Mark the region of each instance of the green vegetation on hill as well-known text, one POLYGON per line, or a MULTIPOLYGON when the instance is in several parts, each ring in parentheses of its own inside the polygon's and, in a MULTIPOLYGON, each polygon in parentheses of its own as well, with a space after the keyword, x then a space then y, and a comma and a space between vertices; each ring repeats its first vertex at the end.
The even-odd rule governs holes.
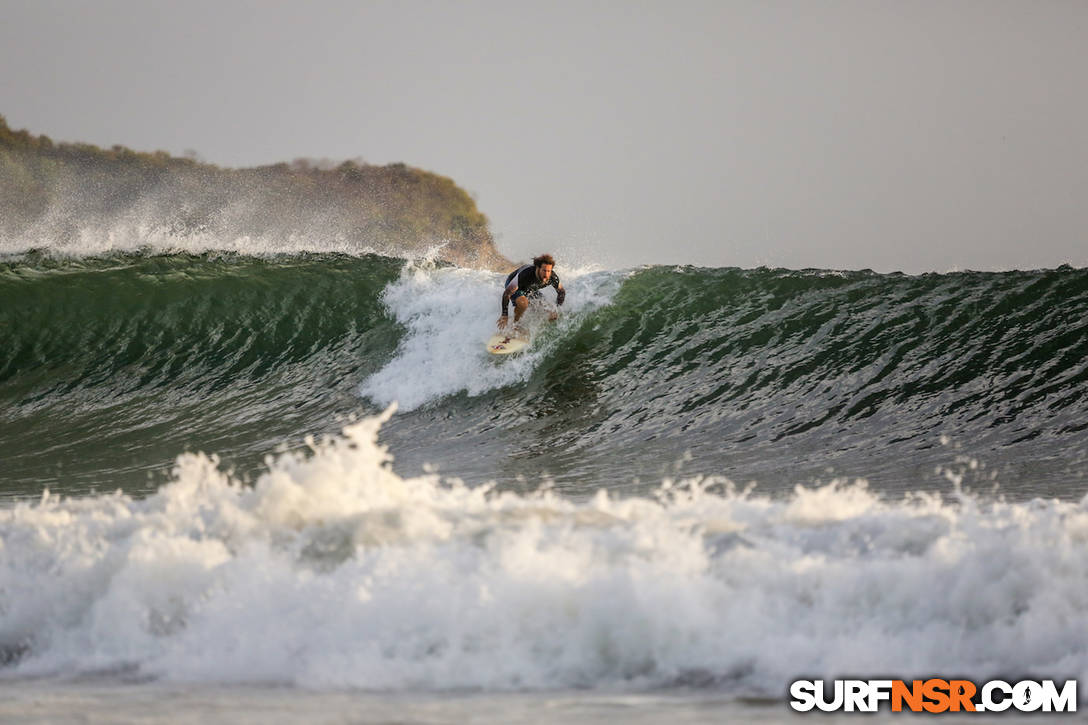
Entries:
POLYGON ((60 244, 87 232, 111 233, 120 228, 152 229, 181 236, 206 234, 229 239, 248 237, 276 241, 302 239, 396 255, 418 254, 444 243, 438 256, 457 264, 503 269, 510 264, 496 251, 486 220, 470 196, 450 179, 402 164, 375 166, 348 160, 332 168, 304 161, 243 169, 227 169, 162 152, 145 153, 118 146, 106 149, 83 143, 54 143, 49 137, 11 130, 0 115, 0 233, 9 239, 42 238, 60 244))

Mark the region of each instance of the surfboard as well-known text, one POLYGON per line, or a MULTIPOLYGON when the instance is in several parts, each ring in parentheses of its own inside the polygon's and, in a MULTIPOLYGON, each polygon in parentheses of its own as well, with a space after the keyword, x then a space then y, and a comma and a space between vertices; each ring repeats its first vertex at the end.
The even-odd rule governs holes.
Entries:
POLYGON ((530 339, 526 333, 515 331, 509 332, 499 332, 492 336, 487 342, 486 346, 488 352, 494 355, 507 355, 521 352, 528 348, 530 344, 530 339))

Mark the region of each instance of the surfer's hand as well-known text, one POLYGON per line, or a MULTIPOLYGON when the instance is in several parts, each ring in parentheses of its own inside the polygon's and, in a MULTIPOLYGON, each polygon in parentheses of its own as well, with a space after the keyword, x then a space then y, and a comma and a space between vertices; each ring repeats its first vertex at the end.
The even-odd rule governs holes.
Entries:
POLYGON ((508 321, 508 317, 506 315, 502 315, 498 320, 496 324, 499 329, 504 329, 507 325, 508 321))

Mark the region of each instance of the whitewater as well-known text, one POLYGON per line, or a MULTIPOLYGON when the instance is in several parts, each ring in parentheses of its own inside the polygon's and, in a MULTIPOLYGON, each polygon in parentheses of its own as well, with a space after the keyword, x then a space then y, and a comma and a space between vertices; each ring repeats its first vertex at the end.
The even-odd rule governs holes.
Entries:
POLYGON ((787 720, 787 684, 800 677, 1088 678, 1088 427, 1088 270, 1071 269, 911 276, 839 271, 652 267, 616 270, 558 263, 569 300, 556 324, 539 324, 531 352, 506 361, 485 354, 504 274, 344 249, 150 244, 67 249, 7 249, 0 264, 0 610, 0 719, 137 721, 149 701, 174 703, 173 721, 220 719, 461 722, 474 719, 537 722, 787 720))

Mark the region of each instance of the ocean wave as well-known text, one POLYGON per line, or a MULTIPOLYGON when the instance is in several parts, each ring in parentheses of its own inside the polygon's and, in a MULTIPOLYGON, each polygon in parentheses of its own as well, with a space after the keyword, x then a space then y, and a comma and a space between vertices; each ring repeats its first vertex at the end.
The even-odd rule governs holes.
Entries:
POLYGON ((1088 271, 1067 268, 1026 272, 908 276, 876 273, 652 267, 630 270, 559 270, 570 293, 558 324, 537 326, 537 344, 517 358, 494 360, 482 350, 496 317, 502 274, 377 256, 124 253, 71 259, 29 254, 0 265, 0 435, 7 447, 4 493, 36 493, 44 485, 67 491, 122 486, 152 491, 178 450, 213 449, 252 478, 269 446, 332 430, 348 415, 374 413, 395 400, 402 411, 387 428, 409 468, 433 461, 471 482, 549 477, 565 490, 654 486, 665 473, 726 475, 779 490, 836 477, 866 476, 882 491, 940 487, 936 468, 964 455, 983 461, 972 486, 1000 485, 1016 496, 1080 492, 1088 470, 1088 454, 1082 444, 1088 407, 1088 271))
POLYGON ((244 485, 202 453, 179 456, 170 483, 142 501, 119 493, 65 499, 51 495, 0 510, 0 646, 8 661, 0 679, 113 672, 172 681, 288 683, 314 689, 400 690, 711 687, 736 694, 780 694, 796 676, 883 673, 908 678, 950 672, 980 680, 996 677, 1088 678, 1088 635, 1081 623, 1088 587, 1083 561, 1088 537, 1088 496, 1076 502, 1037 499, 1017 504, 955 491, 952 500, 924 493, 889 499, 857 481, 798 488, 784 498, 763 497, 720 480, 665 481, 650 497, 597 495, 578 503, 544 488, 527 494, 464 485, 432 475, 402 478, 391 470, 388 451, 376 442, 382 417, 350 424, 341 435, 310 443, 309 453, 280 453, 252 486, 244 485))

